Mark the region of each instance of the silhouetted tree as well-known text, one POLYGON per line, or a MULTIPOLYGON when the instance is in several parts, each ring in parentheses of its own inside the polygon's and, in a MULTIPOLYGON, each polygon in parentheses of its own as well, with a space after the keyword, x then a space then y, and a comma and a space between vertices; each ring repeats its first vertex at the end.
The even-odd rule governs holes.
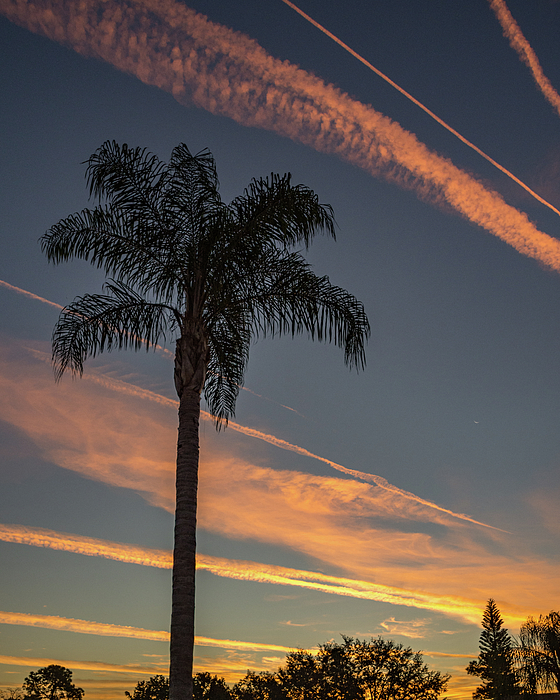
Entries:
POLYGON ((82 700, 84 693, 83 689, 75 686, 72 682, 72 671, 60 665, 50 665, 29 673, 25 679, 23 685, 24 696, 25 700, 82 700))
POLYGON ((169 679, 162 675, 157 675, 145 680, 138 682, 134 690, 132 695, 127 691, 125 691, 125 695, 131 700, 168 700, 169 696, 169 679))
POLYGON ((105 284, 106 294, 80 296, 63 310, 53 334, 53 356, 57 379, 68 369, 81 375, 85 358, 117 348, 150 348, 171 334, 177 334, 174 378, 179 400, 179 430, 177 448, 176 500, 170 659, 170 700, 191 700, 194 632, 196 526, 200 400, 203 393, 218 427, 232 417, 248 359, 250 343, 254 335, 303 334, 344 347, 346 363, 363 367, 369 324, 361 302, 344 290, 332 285, 327 277, 317 277, 295 246, 307 246, 321 229, 334 236, 334 219, 331 207, 320 204, 314 192, 302 185, 292 185, 290 175, 253 180, 244 193, 227 205, 221 201, 214 158, 207 150, 193 156, 183 143, 175 148, 167 165, 143 149, 107 142, 88 159, 87 176, 91 195, 105 203, 62 220, 42 236, 42 248, 51 262, 58 263, 76 258, 87 260, 113 278, 105 284))
POLYGON ((483 614, 482 623, 483 630, 480 636, 479 645, 480 652, 478 660, 470 662, 466 670, 471 675, 480 677, 483 682, 473 693, 473 699, 478 700, 500 700, 520 693, 518 678, 514 668, 513 647, 513 641, 507 630, 502 628, 503 622, 498 607, 493 599, 489 599, 483 614))
POLYGON ((525 692, 531 693, 556 691, 560 693, 560 612, 551 611, 548 615, 541 615, 537 621, 530 616, 526 623, 521 626, 519 644, 516 649, 516 654, 519 664, 519 671, 525 692))
POLYGON ((423 661, 421 652, 415 652, 410 648, 379 637, 368 642, 344 637, 345 653, 354 667, 357 679, 363 693, 364 700, 436 700, 446 689, 450 676, 430 669, 423 661))
POLYGON ((231 700, 231 693, 224 679, 215 675, 213 676, 207 672, 196 673, 193 679, 193 692, 194 700, 231 700))
POLYGON ((24 700, 24 693, 21 687, 17 688, 11 687, 0 691, 0 698, 3 700, 24 700))
POLYGON ((316 655, 300 650, 287 655, 285 665, 278 670, 277 676, 289 700, 436 700, 446 688, 449 676, 431 670, 423 663, 421 654, 399 644, 379 638, 366 641, 344 637, 343 645, 332 642, 320 646, 316 655))
POLYGON ((245 677, 233 686, 231 693, 232 700, 288 700, 288 697, 284 691, 277 675, 266 671, 258 673, 248 671, 245 677))

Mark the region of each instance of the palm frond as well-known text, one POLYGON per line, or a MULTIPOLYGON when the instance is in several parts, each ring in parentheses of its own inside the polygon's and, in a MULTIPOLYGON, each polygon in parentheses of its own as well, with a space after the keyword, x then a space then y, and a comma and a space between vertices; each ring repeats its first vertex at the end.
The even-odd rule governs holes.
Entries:
POLYGON ((347 291, 332 284, 327 276, 319 277, 312 271, 310 266, 299 253, 282 253, 277 251, 268 254, 266 262, 262 261, 260 267, 264 272, 258 275, 256 269, 254 274, 247 277, 248 286, 253 284, 253 289, 246 289, 252 310, 256 333, 274 335, 307 333, 311 339, 333 343, 344 349, 346 364, 360 368, 365 367, 365 345, 370 334, 370 326, 362 303, 347 291))
POLYGON ((217 428, 227 423, 228 419, 234 415, 237 396, 243 383, 245 369, 248 361, 251 336, 251 320, 243 304, 228 308, 228 314, 218 314, 213 316, 212 321, 207 327, 211 352, 207 375, 204 389, 204 395, 211 413, 216 419, 217 428))
POLYGON ((317 195, 309 188, 303 185, 292 185, 290 173, 282 176, 273 173, 267 178, 254 179, 241 196, 234 199, 229 206, 234 213, 238 226, 239 233, 245 237, 248 246, 265 241, 274 241, 283 246, 292 246, 303 242, 307 248, 315 235, 322 231, 335 238, 335 222, 333 210, 329 205, 320 203, 317 195))
POLYGON ((167 179, 167 165, 145 148, 131 148, 126 144, 120 145, 114 141, 107 141, 87 160, 86 177, 90 195, 100 200, 106 200, 120 209, 139 212, 145 217, 153 219, 163 225, 160 203, 167 179))
POLYGON ((94 357, 102 352, 117 349, 130 348, 137 350, 144 346, 147 350, 155 345, 179 324, 175 309, 164 304, 147 302, 123 284, 113 282, 106 285, 109 295, 86 295, 77 298, 69 305, 63 309, 53 332, 52 347, 52 355, 56 379, 59 380, 68 368, 74 374, 83 374, 83 362, 89 357, 94 357))

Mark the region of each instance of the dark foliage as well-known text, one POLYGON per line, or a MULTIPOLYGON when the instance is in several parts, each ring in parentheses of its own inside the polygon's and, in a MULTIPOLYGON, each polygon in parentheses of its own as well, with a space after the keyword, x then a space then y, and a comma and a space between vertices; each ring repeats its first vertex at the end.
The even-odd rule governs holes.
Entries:
POLYGON ((320 646, 317 654, 301 650, 288 654, 284 665, 274 674, 267 673, 261 674, 248 673, 233 689, 232 694, 235 700, 435 700, 445 691, 449 677, 437 671, 432 671, 423 663, 421 653, 380 638, 365 641, 344 637, 343 645, 332 642, 320 646))
POLYGON ((125 691, 125 695, 131 700, 168 700, 169 696, 169 679, 161 675, 156 675, 146 680, 138 682, 134 690, 132 695, 127 691, 125 691))
POLYGON ((560 612, 551 611, 548 615, 541 615, 537 621, 530 617, 520 630, 520 641, 515 653, 519 666, 519 671, 525 691, 531 693, 556 691, 560 693, 560 612))
POLYGON ((479 645, 480 651, 478 660, 470 662, 467 668, 467 673, 480 677, 483 681, 473 694, 474 700, 499 700, 519 694, 520 689, 517 675, 514 669, 513 641, 506 628, 502 629, 503 621, 494 599, 489 599, 483 614, 482 624, 483 630, 480 637, 479 645))
POLYGON ((72 671, 60 665, 49 665, 29 674, 25 679, 23 685, 24 696, 25 700, 81 700, 84 694, 84 689, 75 686, 72 682, 72 671))

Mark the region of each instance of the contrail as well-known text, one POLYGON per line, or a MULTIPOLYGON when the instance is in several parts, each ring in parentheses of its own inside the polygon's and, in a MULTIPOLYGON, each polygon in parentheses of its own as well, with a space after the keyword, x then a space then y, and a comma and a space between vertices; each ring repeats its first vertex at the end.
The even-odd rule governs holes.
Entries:
POLYGON ((139 674, 152 676, 159 673, 167 675, 169 671, 168 665, 158 665, 144 666, 129 664, 131 665, 122 665, 91 661, 85 661, 63 660, 45 657, 35 658, 0 655, 0 664, 5 665, 13 665, 33 667, 55 665, 67 667, 73 670, 77 669, 81 670, 104 671, 132 674, 139 674))
MULTIPOLYGON (((383 477, 350 469, 333 461, 315 454, 303 448, 277 437, 252 428, 246 427, 229 420, 228 426, 233 430, 264 441, 277 447, 324 462, 336 470, 347 474, 364 481, 373 483, 383 489, 423 505, 445 513, 455 518, 461 519, 481 526, 503 532, 508 531, 478 521, 465 514, 457 513, 401 489, 391 484, 383 477)), ((209 413, 201 410, 201 416, 204 420, 211 421, 214 417, 209 413)))
MULTIPOLYGON (((273 435, 240 424, 229 420, 228 427, 232 430, 253 438, 262 440, 279 448, 312 458, 327 464, 334 469, 358 479, 375 484, 378 487, 412 501, 444 513, 452 517, 462 520, 487 528, 511 534, 507 531, 474 519, 468 515, 452 511, 391 484, 384 477, 351 469, 273 435)), ((111 378, 96 372, 84 372, 83 378, 106 387, 114 391, 175 408, 179 405, 178 401, 118 379, 111 378)), ((49 362, 49 356, 44 352, 28 348, 33 355, 44 362, 49 362)), ((215 420, 213 415, 201 409, 200 416, 202 420, 211 422, 215 420)))
POLYGON ((83 55, 99 58, 151 85, 157 86, 173 94, 178 101, 188 105, 194 104, 215 114, 229 117, 246 126, 263 128, 305 144, 320 152, 335 154, 372 174, 409 189, 437 204, 447 203, 466 219, 482 227, 523 254, 558 272, 560 268, 560 242, 537 229, 524 213, 507 204, 500 195, 428 148, 413 134, 371 107, 351 98, 340 90, 290 63, 273 58, 255 41, 244 35, 217 24, 175 0, 91 0, 0 0, 0 11, 11 21, 72 48, 83 55))
POLYGON ((10 284, 0 279, 0 285, 10 290, 34 300, 47 304, 61 310, 63 309, 63 306, 54 302, 48 300, 42 297, 20 288, 10 284))
MULTIPOLYGON (((294 10, 323 33, 339 45, 368 68, 375 73, 416 105, 443 127, 523 188, 537 200, 560 216, 560 211, 504 167, 463 136, 418 100, 364 58, 335 35, 289 0, 281 0, 287 5, 294 10)), ((491 5, 503 4, 503 0, 490 0, 491 5)), ((560 96, 558 100, 560 106, 560 96)))
POLYGON ((509 40, 510 45, 517 53, 521 61, 528 66, 537 85, 545 97, 560 115, 560 96, 544 73, 536 54, 523 34, 517 23, 511 14, 504 0, 489 0, 490 5, 496 16, 502 28, 504 36, 509 40))
MULTIPOLYGON (((169 642, 169 632, 97 622, 71 618, 25 613, 19 613, 0 611, 0 624, 4 624, 36 627, 55 630, 103 636, 120 637, 169 642)), ((221 648, 234 650, 266 652, 271 651, 286 653, 291 652, 293 648, 279 645, 223 639, 216 639, 200 636, 195 636, 195 645, 200 646, 221 648)))
MULTIPOLYGON (((440 596, 364 581, 248 561, 233 560, 207 555, 197 554, 197 569, 207 571, 220 577, 303 588, 325 593, 437 611, 458 616, 471 622, 478 622, 482 602, 453 596, 440 596)), ((0 540, 15 543, 48 548, 90 556, 95 556, 123 562, 168 569, 172 567, 172 551, 158 550, 38 528, 1 524, 0 529, 0 540)), ((507 619, 524 620, 521 616, 514 613, 507 619)))

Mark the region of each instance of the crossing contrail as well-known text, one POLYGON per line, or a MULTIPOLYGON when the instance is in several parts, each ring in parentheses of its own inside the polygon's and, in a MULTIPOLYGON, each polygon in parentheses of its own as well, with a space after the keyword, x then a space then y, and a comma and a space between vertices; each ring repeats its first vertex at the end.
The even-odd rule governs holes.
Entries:
MULTIPOLYGON (((438 123, 506 175, 524 189, 537 200, 560 216, 560 211, 546 200, 539 195, 527 185, 508 170, 463 136, 423 104, 359 54, 340 39, 289 0, 281 0, 299 14, 371 70, 411 101, 438 123)), ((491 4, 503 4, 503 0, 490 0, 491 4)))
POLYGON ((510 45, 517 53, 521 61, 527 65, 531 72, 535 82, 545 97, 558 113, 560 116, 560 96, 544 73, 536 54, 522 32, 517 23, 511 14, 504 0, 489 0, 490 5, 496 16, 502 28, 504 36, 509 40, 510 45))
POLYGON ((244 125, 269 130, 322 152, 336 155, 378 177, 415 191, 420 197, 438 204, 445 202, 462 216, 515 248, 519 252, 560 273, 560 241, 540 231, 524 213, 507 204, 501 196, 420 142, 416 136, 370 106, 351 98, 340 90, 294 65, 271 57, 255 40, 214 22, 175 0, 87 0, 77 3, 72 0, 0 0, 0 11, 11 21, 72 48, 83 55, 99 58, 147 83, 172 93, 179 102, 231 118, 244 125))

